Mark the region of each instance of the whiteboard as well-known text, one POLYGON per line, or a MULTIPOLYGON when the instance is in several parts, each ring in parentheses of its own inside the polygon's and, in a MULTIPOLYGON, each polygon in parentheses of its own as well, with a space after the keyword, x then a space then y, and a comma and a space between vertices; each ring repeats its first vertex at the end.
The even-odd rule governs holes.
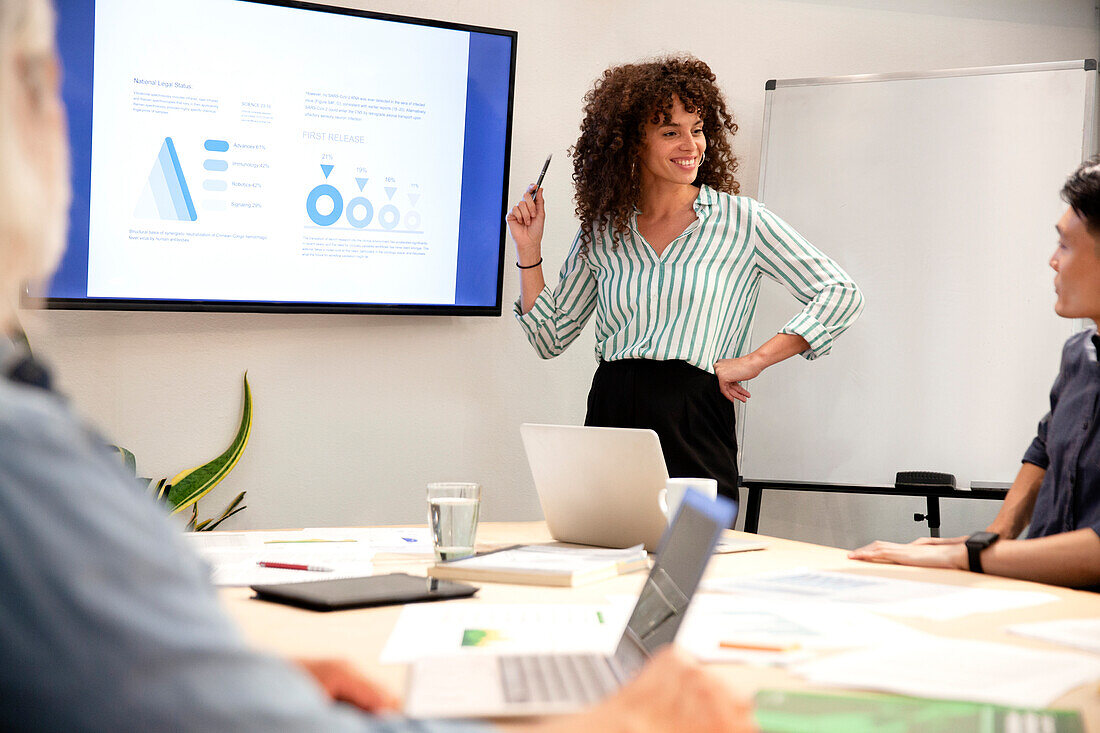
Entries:
MULTIPOLYGON (((1055 224, 1065 208, 1058 195, 1067 176, 1093 150, 1096 62, 1077 61, 948 71, 915 75, 894 74, 769 82, 766 97, 759 199, 847 270, 867 297, 864 313, 823 358, 809 362, 797 357, 772 367, 747 385, 752 393, 741 424, 742 473, 746 478, 891 486, 898 470, 932 470, 955 474, 958 488, 968 488, 971 481, 1012 481, 1038 421, 1049 408, 1048 393, 1057 372, 1062 344, 1081 325, 1054 315, 1053 272, 1047 264, 1056 243, 1055 224)), ((763 282, 751 339, 754 349, 769 338, 801 307, 776 283, 763 282)))

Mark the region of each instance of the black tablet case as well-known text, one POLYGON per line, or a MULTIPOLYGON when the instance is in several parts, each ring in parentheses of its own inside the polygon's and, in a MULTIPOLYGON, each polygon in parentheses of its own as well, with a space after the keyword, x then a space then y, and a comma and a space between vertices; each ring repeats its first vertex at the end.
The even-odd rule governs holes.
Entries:
POLYGON ((384 575, 293 583, 251 586, 258 599, 288 604, 313 610, 324 611, 364 607, 390 605, 468 597, 477 592, 478 588, 468 584, 398 573, 384 575))

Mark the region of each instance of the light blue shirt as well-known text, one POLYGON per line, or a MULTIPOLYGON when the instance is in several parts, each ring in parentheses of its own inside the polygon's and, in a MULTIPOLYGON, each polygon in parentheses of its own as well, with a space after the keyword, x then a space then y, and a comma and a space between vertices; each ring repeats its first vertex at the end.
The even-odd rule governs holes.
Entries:
POLYGON ((399 732, 485 730, 459 723, 422 723, 395 718, 377 718, 331 702, 309 676, 290 663, 252 650, 221 608, 204 563, 191 553, 161 507, 144 494, 99 437, 82 425, 58 395, 7 379, 15 347, 0 335, 0 661, 0 729, 59 731, 342 731, 399 732))

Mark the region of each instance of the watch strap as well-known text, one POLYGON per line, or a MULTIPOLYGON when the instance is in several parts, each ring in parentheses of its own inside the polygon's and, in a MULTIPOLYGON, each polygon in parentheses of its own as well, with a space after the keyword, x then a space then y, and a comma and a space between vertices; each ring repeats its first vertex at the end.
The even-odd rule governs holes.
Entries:
POLYGON ((971 572, 980 573, 984 573, 981 563, 981 552, 989 545, 978 545, 968 543, 967 546, 969 569, 971 572))
POLYGON ((984 573, 981 561, 981 553, 999 539, 999 534, 985 531, 974 533, 966 539, 965 544, 967 549, 969 568, 971 572, 980 573, 984 573))

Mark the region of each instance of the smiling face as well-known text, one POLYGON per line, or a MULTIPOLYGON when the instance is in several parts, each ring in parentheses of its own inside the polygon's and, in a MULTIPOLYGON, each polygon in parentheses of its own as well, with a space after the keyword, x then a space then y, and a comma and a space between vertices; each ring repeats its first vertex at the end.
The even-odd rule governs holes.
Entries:
POLYGON ((1059 236, 1058 244, 1049 262, 1055 272, 1054 283, 1056 295, 1055 311, 1058 315, 1068 318, 1088 318, 1100 324, 1100 242, 1088 229, 1085 221, 1070 207, 1063 215, 1056 226, 1059 236))
POLYGON ((662 119, 655 123, 647 122, 638 161, 641 169, 643 187, 664 182, 686 185, 692 184, 696 179, 706 146, 702 120, 697 111, 688 113, 678 96, 673 96, 668 120, 662 119))

